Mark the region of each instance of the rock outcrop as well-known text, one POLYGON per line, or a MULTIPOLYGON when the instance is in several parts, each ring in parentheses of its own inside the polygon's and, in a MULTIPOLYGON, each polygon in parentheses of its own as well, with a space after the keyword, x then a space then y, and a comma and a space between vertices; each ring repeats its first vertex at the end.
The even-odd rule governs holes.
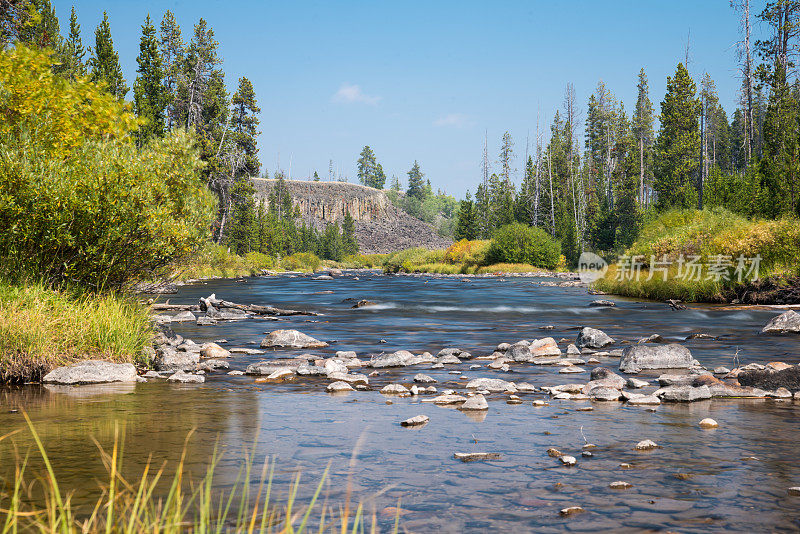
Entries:
MULTIPOLYGON (((287 180, 286 184, 303 221, 319 230, 324 229, 327 224, 336 222, 341 224, 348 212, 355 221, 356 235, 361 253, 386 253, 412 247, 445 248, 452 244, 451 240, 439 236, 431 226, 415 218, 393 205, 384 191, 360 185, 340 182, 322 182, 287 180)), ((256 202, 269 203, 269 196, 277 181, 269 179, 255 178, 254 182, 256 202)))

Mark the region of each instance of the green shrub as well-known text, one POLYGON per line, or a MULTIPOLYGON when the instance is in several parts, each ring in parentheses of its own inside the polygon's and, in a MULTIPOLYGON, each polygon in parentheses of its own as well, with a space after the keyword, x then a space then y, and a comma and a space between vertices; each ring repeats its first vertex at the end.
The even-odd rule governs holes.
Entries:
POLYGON ((486 255, 486 262, 493 263, 527 264, 546 269, 554 269, 558 266, 561 249, 561 245, 543 230, 518 223, 514 223, 500 228, 495 231, 486 255))
POLYGON ((319 257, 312 253, 296 253, 281 260, 281 267, 286 270, 291 271, 316 271, 321 266, 321 261, 319 257))

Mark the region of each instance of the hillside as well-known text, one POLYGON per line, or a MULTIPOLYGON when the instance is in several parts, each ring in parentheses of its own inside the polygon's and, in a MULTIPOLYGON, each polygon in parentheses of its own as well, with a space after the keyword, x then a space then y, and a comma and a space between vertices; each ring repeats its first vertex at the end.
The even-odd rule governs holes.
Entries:
MULTIPOLYGON (((431 226, 395 207, 383 191, 356 184, 337 182, 322 182, 287 180, 287 184, 295 206, 297 206, 304 221, 321 231, 328 223, 337 222, 341 224, 348 211, 356 223, 356 235, 361 253, 386 253, 418 246, 429 248, 447 248, 453 240, 439 236, 431 226)), ((256 189, 255 198, 260 202, 268 202, 269 195, 277 180, 257 178, 252 180, 256 189)))

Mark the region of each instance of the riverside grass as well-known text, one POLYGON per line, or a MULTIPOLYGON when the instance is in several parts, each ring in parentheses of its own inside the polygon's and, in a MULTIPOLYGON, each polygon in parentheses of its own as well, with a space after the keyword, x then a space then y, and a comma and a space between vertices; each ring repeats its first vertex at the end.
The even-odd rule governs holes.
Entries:
POLYGON ((678 277, 677 268, 669 268, 666 281, 661 273, 650 276, 646 263, 653 257, 675 262, 679 257, 698 256, 706 263, 717 254, 736 259, 740 255, 749 258, 760 256, 759 279, 771 278, 779 284, 800 274, 800 220, 791 217, 775 220, 750 220, 721 208, 714 208, 709 210, 671 210, 645 224, 638 238, 624 254, 629 257, 638 256, 644 260, 645 265, 639 276, 633 279, 621 275, 617 265, 611 265, 605 275, 592 285, 596 289, 610 294, 655 300, 675 299, 690 302, 723 302, 744 294, 750 289, 750 284, 736 280, 732 277, 728 280, 715 280, 704 277, 698 280, 689 280, 678 277))
MULTIPOLYGON (((111 452, 105 451, 95 439, 99 455, 108 473, 108 480, 100 484, 100 496, 92 507, 79 507, 73 503, 72 492, 59 482, 47 452, 27 413, 22 412, 44 467, 44 473, 32 480, 29 472, 30 456, 18 458, 13 479, 0 486, 0 534, 34 531, 68 534, 78 533, 199 532, 217 532, 299 534, 313 530, 332 533, 378 533, 376 512, 367 517, 363 503, 350 505, 351 487, 348 479, 346 500, 342 505, 331 505, 326 498, 318 505, 328 478, 329 467, 325 469, 308 503, 299 501, 300 474, 294 478, 282 503, 274 497, 277 492, 273 482, 277 461, 265 459, 256 485, 251 482, 255 462, 254 453, 246 453, 237 477, 228 491, 214 489, 215 470, 224 456, 216 448, 206 468, 205 476, 199 481, 184 480, 187 445, 193 432, 187 436, 184 448, 171 479, 166 476, 166 465, 156 466, 150 461, 145 463, 137 480, 122 477, 122 444, 125 437, 116 425, 111 452), (33 490, 44 494, 38 504, 29 502, 33 490)), ((398 503, 393 532, 399 531, 400 507, 398 503)), ((0 437, 1 442, 18 432, 13 432, 0 437)))
POLYGON ((0 383, 13 383, 36 381, 54 367, 85 359, 100 359, 146 365, 142 355, 153 334, 147 308, 131 298, 111 293, 99 294, 50 289, 39 283, 16 285, 0 280, 0 383))

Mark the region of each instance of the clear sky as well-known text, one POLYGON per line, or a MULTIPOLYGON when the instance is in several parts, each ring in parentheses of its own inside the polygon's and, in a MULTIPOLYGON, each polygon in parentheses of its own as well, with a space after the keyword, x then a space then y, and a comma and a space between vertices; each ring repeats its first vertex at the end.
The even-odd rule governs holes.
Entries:
MULTIPOLYGON (((75 4, 85 44, 94 44, 94 30, 106 9, 128 86, 134 81, 141 25, 147 13, 158 23, 166 9, 173 10, 188 42, 194 24, 203 16, 215 31, 229 88, 234 91, 238 77, 245 75, 253 82, 261 109, 260 161, 272 172, 279 166, 295 178, 305 178, 316 170, 326 180, 331 158, 337 171, 356 182, 356 160, 363 145, 371 145, 388 176, 405 177, 416 158, 433 185, 459 197, 479 183, 484 131, 488 131, 490 159, 496 160, 500 138, 507 129, 514 138, 519 182, 527 135, 534 144, 538 109, 541 128, 546 131, 556 109, 562 107, 565 83, 573 82, 582 118, 590 95, 601 78, 630 111, 635 103, 637 73, 644 66, 650 81, 651 98, 658 114, 667 79, 684 58, 687 37, 690 33, 690 71, 697 81, 705 70, 715 79, 723 107, 732 114, 739 86, 736 52, 739 14, 729 7, 729 0, 483 1, 290 1, 248 2, 232 0, 124 1, 77 0, 75 4)), ((71 2, 53 0, 65 33, 71 2)), ((752 13, 761 11, 763 0, 753 0, 752 13)))

